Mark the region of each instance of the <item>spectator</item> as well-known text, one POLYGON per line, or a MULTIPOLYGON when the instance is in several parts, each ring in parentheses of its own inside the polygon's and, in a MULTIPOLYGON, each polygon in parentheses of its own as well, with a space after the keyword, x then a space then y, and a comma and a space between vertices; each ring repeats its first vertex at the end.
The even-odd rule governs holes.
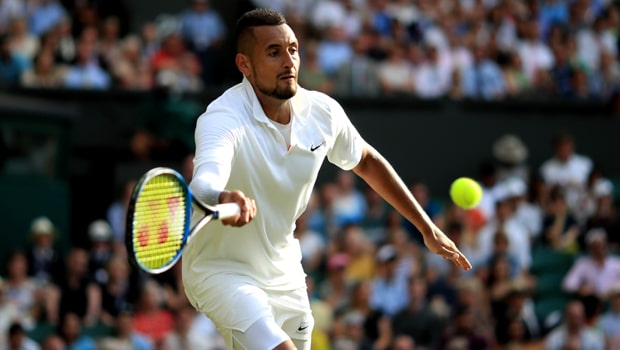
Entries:
POLYGON ((299 71, 299 84, 305 88, 311 90, 315 90, 330 94, 333 90, 333 83, 331 78, 324 72, 319 63, 317 53, 317 45, 315 41, 310 41, 304 44, 303 57, 304 65, 303 69, 299 71))
POLYGON ((484 337, 475 331, 476 327, 474 315, 470 307, 466 306, 459 306, 454 313, 453 320, 454 323, 443 336, 437 349, 446 350, 457 348, 485 350, 491 350, 491 343, 484 337))
POLYGON ((101 53, 103 62, 105 67, 109 67, 114 62, 119 59, 121 52, 121 31, 119 18, 114 17, 107 17, 101 25, 101 36, 97 45, 97 50, 101 53))
POLYGON ((585 229, 588 230, 596 228, 603 228, 608 234, 609 248, 611 252, 616 253, 620 250, 620 222, 614 202, 613 191, 613 185, 606 179, 602 179, 597 182, 594 189, 595 211, 588 219, 585 225, 585 229))
MULTIPOLYGON (((434 222, 438 222, 441 218, 443 210, 441 203, 436 199, 433 196, 428 185, 425 181, 417 180, 411 182, 408 186, 411 192, 419 203, 424 209, 427 214, 434 222)), ((416 242, 422 244, 422 235, 416 227, 407 220, 403 220, 404 227, 406 228, 409 233, 409 237, 416 242)))
MULTIPOLYGON (((313 27, 320 31, 326 31, 328 28, 336 26, 343 25, 347 16, 347 10, 345 3, 351 1, 331 0, 317 2, 309 15, 308 13, 309 20, 313 27)), ((354 36, 349 36, 347 32, 347 37, 351 38, 354 36)))
POLYGON ((426 49, 427 58, 421 65, 415 68, 414 81, 415 91, 416 95, 422 98, 438 98, 446 95, 451 85, 452 71, 451 66, 441 63, 447 59, 439 57, 441 55, 445 55, 445 50, 441 50, 436 47, 431 45, 426 49))
POLYGON ((590 84, 595 85, 595 89, 598 91, 599 97, 605 100, 610 99, 616 91, 620 90, 620 64, 619 60, 614 58, 610 53, 603 52, 600 57, 600 67, 598 71, 591 72, 590 77, 590 84))
POLYGON ((563 45, 558 45, 552 48, 555 64, 550 70, 550 75, 553 79, 556 93, 561 96, 567 97, 573 94, 573 88, 572 79, 574 68, 569 56, 568 49, 563 45))
POLYGON ((197 55, 202 71, 201 77, 204 84, 208 86, 213 84, 217 81, 215 75, 217 72, 215 59, 220 48, 226 36, 226 28, 221 17, 218 12, 210 7, 210 0, 192 0, 192 8, 186 11, 181 17, 181 33, 186 42, 189 43, 190 49, 197 55))
MULTIPOLYGON (((366 236, 369 241, 374 244, 378 244, 386 239, 386 224, 389 214, 390 206, 385 201, 376 191, 369 186, 365 186, 364 189, 364 195, 367 205, 367 210, 361 225, 366 236)), ((402 225, 399 224, 401 229, 402 225)))
POLYGON ((196 318, 196 312, 190 305, 186 305, 179 308, 175 314, 175 327, 173 331, 167 335, 163 342, 166 349, 173 350, 218 350, 223 345, 217 341, 217 338, 213 339, 206 334, 194 332, 192 331, 196 318))
POLYGON ((36 36, 28 32, 28 23, 26 19, 20 17, 12 20, 10 26, 9 31, 11 52, 31 61, 39 50, 39 38, 36 36))
POLYGON ((414 75, 414 69, 410 62, 407 60, 405 48, 401 45, 397 44, 393 44, 390 48, 387 60, 383 61, 378 64, 378 76, 382 92, 387 95, 413 94, 415 88, 413 79, 414 75))
POLYGON ((531 263, 532 256, 529 231, 520 221, 516 220, 514 215, 515 211, 510 195, 505 189, 501 189, 504 193, 499 195, 496 199, 495 217, 489 220, 485 225, 478 233, 478 240, 480 247, 479 253, 486 260, 491 256, 493 249, 493 242, 495 234, 500 231, 504 232, 508 239, 509 245, 509 254, 516 258, 517 264, 517 275, 523 271, 528 269, 531 263))
POLYGON ((394 336, 405 335, 409 336, 415 340, 417 346, 433 349, 438 346, 442 334, 446 328, 446 321, 442 316, 432 309, 427 298, 427 283, 423 276, 415 275, 410 278, 408 283, 409 301, 406 306, 392 317, 392 327, 394 336))
POLYGON ((119 315, 125 310, 129 310, 133 304, 137 301, 138 295, 139 287, 130 276, 130 267, 125 257, 120 254, 114 254, 107 261, 106 270, 107 280, 101 287, 101 305, 102 309, 101 316, 101 321, 107 325, 114 325, 119 319, 119 315))
POLYGON ((534 19, 530 19, 523 22, 522 36, 517 48, 517 50, 521 58, 526 76, 531 80, 533 80, 539 70, 544 70, 545 71, 551 69, 554 63, 552 52, 546 43, 542 41, 539 23, 534 19))
POLYGON ((370 297, 370 306, 375 309, 388 316, 392 316, 405 307, 408 302, 408 285, 407 275, 398 274, 397 271, 399 260, 395 247, 387 243, 379 249, 376 256, 377 262, 377 275, 373 278, 370 297))
POLYGON ((348 314, 353 313, 362 316, 364 320, 363 322, 364 332, 367 340, 374 342, 387 335, 380 332, 384 330, 379 324, 382 319, 390 319, 379 310, 372 307, 370 301, 372 290, 372 286, 371 281, 358 281, 352 286, 351 293, 351 301, 344 312, 345 318, 348 314))
POLYGON ((470 68, 465 68, 462 73, 462 80, 464 95, 469 98, 489 100, 495 100, 503 98, 506 93, 506 85, 499 65, 490 59, 484 47, 479 45, 473 48, 474 61, 470 68))
POLYGON ((113 334, 101 338, 98 344, 100 350, 154 350, 155 348, 154 344, 145 336, 134 331, 134 315, 130 308, 128 308, 120 311, 117 315, 113 334))
POLYGON ((356 179, 353 173, 349 171, 340 171, 337 176, 337 185, 338 190, 334 199, 333 209, 337 225, 341 227, 347 224, 360 224, 366 212, 367 204, 364 196, 361 191, 356 188, 355 183, 356 179))
POLYGON ((589 71, 595 71, 600 69, 600 57, 604 54, 609 54, 613 57, 616 57, 616 49, 615 42, 616 38, 611 29, 607 25, 607 21, 602 17, 597 17, 592 25, 580 29, 576 34, 578 58, 585 64, 583 68, 589 71))
POLYGON ((171 33, 166 36, 159 51, 156 52, 152 58, 150 64, 155 73, 155 83, 160 86, 165 87, 176 92, 199 92, 203 87, 202 83, 199 78, 202 69, 201 64, 197 56, 193 53, 187 50, 181 36, 176 33, 171 33))
POLYGON ((376 62, 371 59, 368 55, 372 41, 371 35, 363 31, 358 38, 353 39, 352 44, 353 53, 351 59, 340 66, 335 76, 335 91, 337 94, 353 96, 376 96, 379 92, 380 88, 376 62))
POLYGON ((161 45, 161 39, 158 34, 158 30, 157 25, 153 22, 147 22, 142 25, 139 35, 142 43, 142 49, 141 53, 143 59, 150 61, 153 57, 159 50, 161 45))
POLYGON ((92 222, 88 226, 87 231, 90 243, 89 252, 89 274, 93 277, 94 281, 100 285, 104 285, 108 279, 106 268, 108 261, 113 251, 112 240, 112 229, 107 221, 100 219, 92 222))
POLYGON ((106 217, 112 228, 113 232, 113 239, 116 246, 115 251, 124 251, 125 247, 125 238, 126 216, 127 208, 131 195, 136 183, 135 181, 130 180, 123 183, 119 186, 119 192, 115 199, 108 207, 106 217))
POLYGON ((29 66, 29 61, 24 57, 11 51, 10 42, 10 38, 4 34, 0 34, 0 87, 12 87, 19 83, 20 77, 29 66))
POLYGON ((586 235, 586 243, 588 251, 588 255, 579 258, 573 265, 564 278, 562 286, 566 292, 575 294, 582 297, 594 295, 603 300, 607 299, 614 283, 620 279, 620 258, 608 254, 607 237, 607 233, 602 229, 591 229, 586 235))
POLYGON ((573 254, 577 252, 578 248, 578 240, 579 228, 577 220, 568 208, 562 188, 555 186, 551 190, 545 216, 543 220, 542 242, 543 246, 549 247, 556 250, 573 254))
MULTIPOLYGON (((475 277, 466 277, 457 282, 457 303, 451 310, 458 310, 458 308, 467 308, 473 313, 474 323, 474 332, 481 335, 489 341, 494 342, 494 326, 496 321, 493 317, 489 297, 485 289, 481 278, 475 277)), ((451 322, 454 319, 450 318, 451 322)))
POLYGON ((164 308, 164 300, 161 288, 154 280, 148 280, 144 283, 137 306, 134 323, 134 330, 139 333, 147 337, 155 344, 157 344, 164 340, 173 330, 174 326, 174 318, 172 312, 164 308))
POLYGON ((545 340, 545 350, 580 349, 597 350, 601 350, 605 349, 605 340, 603 334, 598 330, 588 327, 585 323, 585 316, 583 304, 578 301, 571 301, 566 305, 564 314, 563 323, 549 334, 547 336, 545 340))
POLYGON ((60 23, 65 16, 65 11, 61 4, 56 0, 40 0, 34 4, 34 8, 30 9, 30 26, 31 32, 35 35, 40 36, 53 28, 60 23))
POLYGON ((337 73, 338 69, 353 57, 353 51, 350 44, 347 39, 345 30, 342 25, 339 25, 328 28, 325 34, 318 44, 317 51, 317 56, 320 67, 328 76, 332 77, 337 73))
POLYGON ((40 347, 34 340, 27 337, 26 333, 24 329, 20 323, 14 323, 9 327, 8 334, 8 340, 6 345, 0 345, 0 350, 39 350, 40 347))
POLYGON ((88 273, 88 253, 85 249, 77 247, 73 247, 66 256, 64 269, 62 273, 54 282, 56 286, 55 290, 50 294, 50 298, 55 299, 50 302, 50 305, 57 305, 58 310, 50 313, 52 323, 58 320, 62 320, 65 314, 70 313, 78 317, 78 323, 82 323, 87 326, 92 326, 99 320, 101 305, 101 291, 99 287, 88 273))
POLYGON ((11 304, 16 308, 17 314, 17 318, 20 322, 20 326, 27 330, 33 329, 42 314, 41 305, 42 297, 37 289, 37 285, 33 279, 28 277, 28 264, 26 256, 22 251, 13 251, 8 255, 6 264, 7 272, 2 286, 3 302, 11 304))
MULTIPOLYGON (((426 250, 424 253, 423 264, 426 275, 429 282, 429 288, 433 296, 443 298, 446 303, 452 306, 456 303, 455 290, 456 285, 461 278, 466 274, 460 270, 454 268, 449 262, 444 259, 437 259, 431 252, 426 250)), ((444 231, 458 246, 467 251, 468 247, 462 244, 462 239, 465 228, 463 222, 455 220, 449 220, 444 225, 444 231)))
POLYGON ((90 40, 81 39, 78 44, 75 64, 69 66, 65 76, 64 83, 66 87, 76 89, 107 89, 110 85, 110 78, 108 74, 102 67, 96 52, 95 43, 90 40))
POLYGON ((122 89, 135 90, 143 90, 150 89, 153 85, 153 79, 148 61, 143 58, 141 53, 142 49, 140 39, 136 36, 129 36, 124 39, 120 45, 120 50, 118 58, 111 62, 110 66, 112 75, 117 85, 122 89))
POLYGON ((335 312, 341 311, 350 305, 351 291, 351 282, 346 279, 345 270, 349 262, 349 257, 344 253, 336 253, 327 258, 327 277, 319 284, 318 294, 320 299, 325 301, 331 308, 335 312))
POLYGON ((63 339, 59 336, 55 334, 52 334, 48 336, 42 341, 42 345, 41 349, 44 350, 64 350, 66 349, 66 345, 63 339))
POLYGON ((41 50, 34 58, 34 66, 24 71, 20 78, 21 85, 25 87, 38 88, 57 88, 63 86, 65 72, 66 72, 65 68, 55 64, 53 53, 48 50, 41 50))
POLYGON ((495 304, 494 316, 495 322, 495 338, 498 344, 506 345, 512 341, 516 341, 525 343, 535 341, 541 338, 542 332, 541 326, 535 311, 534 304, 531 295, 532 288, 529 281, 523 278, 518 278, 511 281, 508 291, 504 298, 500 304, 495 304), (516 321, 521 325, 514 325, 516 321))
POLYGON ((500 65, 506 85, 506 89, 507 95, 512 97, 524 95, 530 88, 530 80, 524 72, 521 58, 516 52, 509 52, 502 56, 503 61, 500 65))
POLYGON ((68 350, 97 350, 96 344, 93 338, 83 333, 82 324, 80 318, 76 313, 68 312, 62 316, 59 327, 58 333, 66 343, 68 350))
POLYGON ((0 35, 6 34, 8 30, 9 25, 12 19, 26 16, 26 7, 22 1, 18 0, 2 0, 0 3, 0 35))
POLYGON ((30 231, 31 245, 27 246, 26 254, 28 262, 28 275, 36 279, 41 284, 47 284, 57 277, 62 267, 62 259, 60 254, 54 247, 54 242, 55 238, 58 233, 56 228, 49 218, 42 216, 36 218, 31 222, 30 231))
POLYGON ((77 48, 76 42, 72 32, 72 20, 68 17, 64 17, 57 25, 54 30, 46 32, 42 37, 47 38, 53 37, 53 39, 47 39, 53 41, 53 46, 52 48, 56 58, 56 61, 64 65, 74 62, 76 55, 77 48))
POLYGON ((600 318, 598 322, 598 328, 604 333, 608 349, 613 349, 620 348, 620 285, 617 281, 610 291, 610 307, 600 318))
POLYGON ((338 241, 339 245, 339 251, 343 252, 348 256, 348 261, 345 273, 346 279, 351 282, 370 279, 374 276, 375 270, 374 247, 366 238, 360 226, 355 224, 349 224, 342 228, 338 241))
POLYGON ((416 348, 414 339, 409 336, 405 335, 399 335, 393 338, 395 339, 393 340, 391 345, 390 350, 415 350, 416 348))
POLYGON ((577 204, 578 199, 584 191, 588 175, 592 168, 592 162, 589 157, 575 153, 575 142, 572 136, 566 132, 559 132, 553 139, 553 156, 541 165, 540 171, 546 183, 550 186, 559 185, 564 188, 568 207, 572 210, 577 204))

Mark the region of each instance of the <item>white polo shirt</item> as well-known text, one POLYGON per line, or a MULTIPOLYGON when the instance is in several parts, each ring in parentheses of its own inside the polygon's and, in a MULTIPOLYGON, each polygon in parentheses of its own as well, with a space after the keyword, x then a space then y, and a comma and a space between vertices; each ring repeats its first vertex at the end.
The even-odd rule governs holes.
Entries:
POLYGON ((236 274, 252 280, 258 285, 269 290, 286 290, 305 286, 305 274, 302 267, 300 245, 293 235, 295 221, 306 208, 320 168, 325 158, 342 169, 349 170, 359 163, 364 142, 339 104, 325 94, 298 88, 297 94, 291 99, 291 146, 286 145, 283 137, 263 111, 250 83, 244 78, 241 83, 231 88, 208 106, 206 112, 198 118, 196 130, 196 148, 194 176, 191 186, 196 196, 206 201, 203 190, 205 186, 218 190, 241 190, 247 196, 256 200, 257 214, 253 221, 241 228, 226 226, 213 221, 194 237, 183 254, 183 275, 186 285, 197 285, 216 274, 236 274), (224 170, 223 179, 214 179, 206 169, 216 164, 224 170))

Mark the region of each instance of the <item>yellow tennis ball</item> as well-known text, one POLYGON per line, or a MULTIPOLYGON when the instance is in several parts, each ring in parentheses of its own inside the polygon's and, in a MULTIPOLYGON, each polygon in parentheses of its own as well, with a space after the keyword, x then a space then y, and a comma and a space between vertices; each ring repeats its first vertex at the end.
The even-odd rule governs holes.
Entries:
POLYGON ((466 209, 470 209, 476 207, 479 203, 483 195, 483 191, 479 183, 474 180, 470 178, 464 177, 460 177, 453 182, 450 187, 450 196, 453 202, 460 207, 466 209))

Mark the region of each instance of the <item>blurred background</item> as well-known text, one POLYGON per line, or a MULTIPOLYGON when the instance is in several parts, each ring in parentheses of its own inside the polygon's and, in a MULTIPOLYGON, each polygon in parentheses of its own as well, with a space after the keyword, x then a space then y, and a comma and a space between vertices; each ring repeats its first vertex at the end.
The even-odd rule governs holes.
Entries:
POLYGON ((191 180, 194 124, 209 102, 242 78, 234 64, 234 23, 242 13, 259 6, 282 11, 299 39, 301 59, 300 85, 335 96, 364 137, 389 159, 430 215, 463 248, 475 267, 467 274, 428 254, 417 231, 359 180, 325 163, 310 207, 297 224, 316 320, 314 349, 532 349, 620 349, 620 226, 616 204, 620 196, 620 59, 620 2, 612 0, 185 0, 0 0, 0 209, 1 217, 0 349, 221 349, 223 344, 208 319, 188 308, 176 269, 154 279, 128 266, 123 244, 126 203, 134 183, 149 167, 170 165, 191 180), (480 207, 467 211, 453 206, 448 197, 449 184, 460 175, 476 178, 486 191, 480 207))

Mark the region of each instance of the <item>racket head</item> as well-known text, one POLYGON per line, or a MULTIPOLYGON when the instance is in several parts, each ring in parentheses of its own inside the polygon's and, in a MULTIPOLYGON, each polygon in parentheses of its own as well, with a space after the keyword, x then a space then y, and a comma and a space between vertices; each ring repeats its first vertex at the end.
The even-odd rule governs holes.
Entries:
POLYGON ((149 170, 138 182, 134 188, 129 204, 127 216, 127 222, 126 245, 129 257, 133 264, 144 271, 154 274, 161 273, 171 268, 179 259, 190 234, 190 221, 192 210, 192 200, 191 193, 183 177, 173 169, 160 167, 149 170))

